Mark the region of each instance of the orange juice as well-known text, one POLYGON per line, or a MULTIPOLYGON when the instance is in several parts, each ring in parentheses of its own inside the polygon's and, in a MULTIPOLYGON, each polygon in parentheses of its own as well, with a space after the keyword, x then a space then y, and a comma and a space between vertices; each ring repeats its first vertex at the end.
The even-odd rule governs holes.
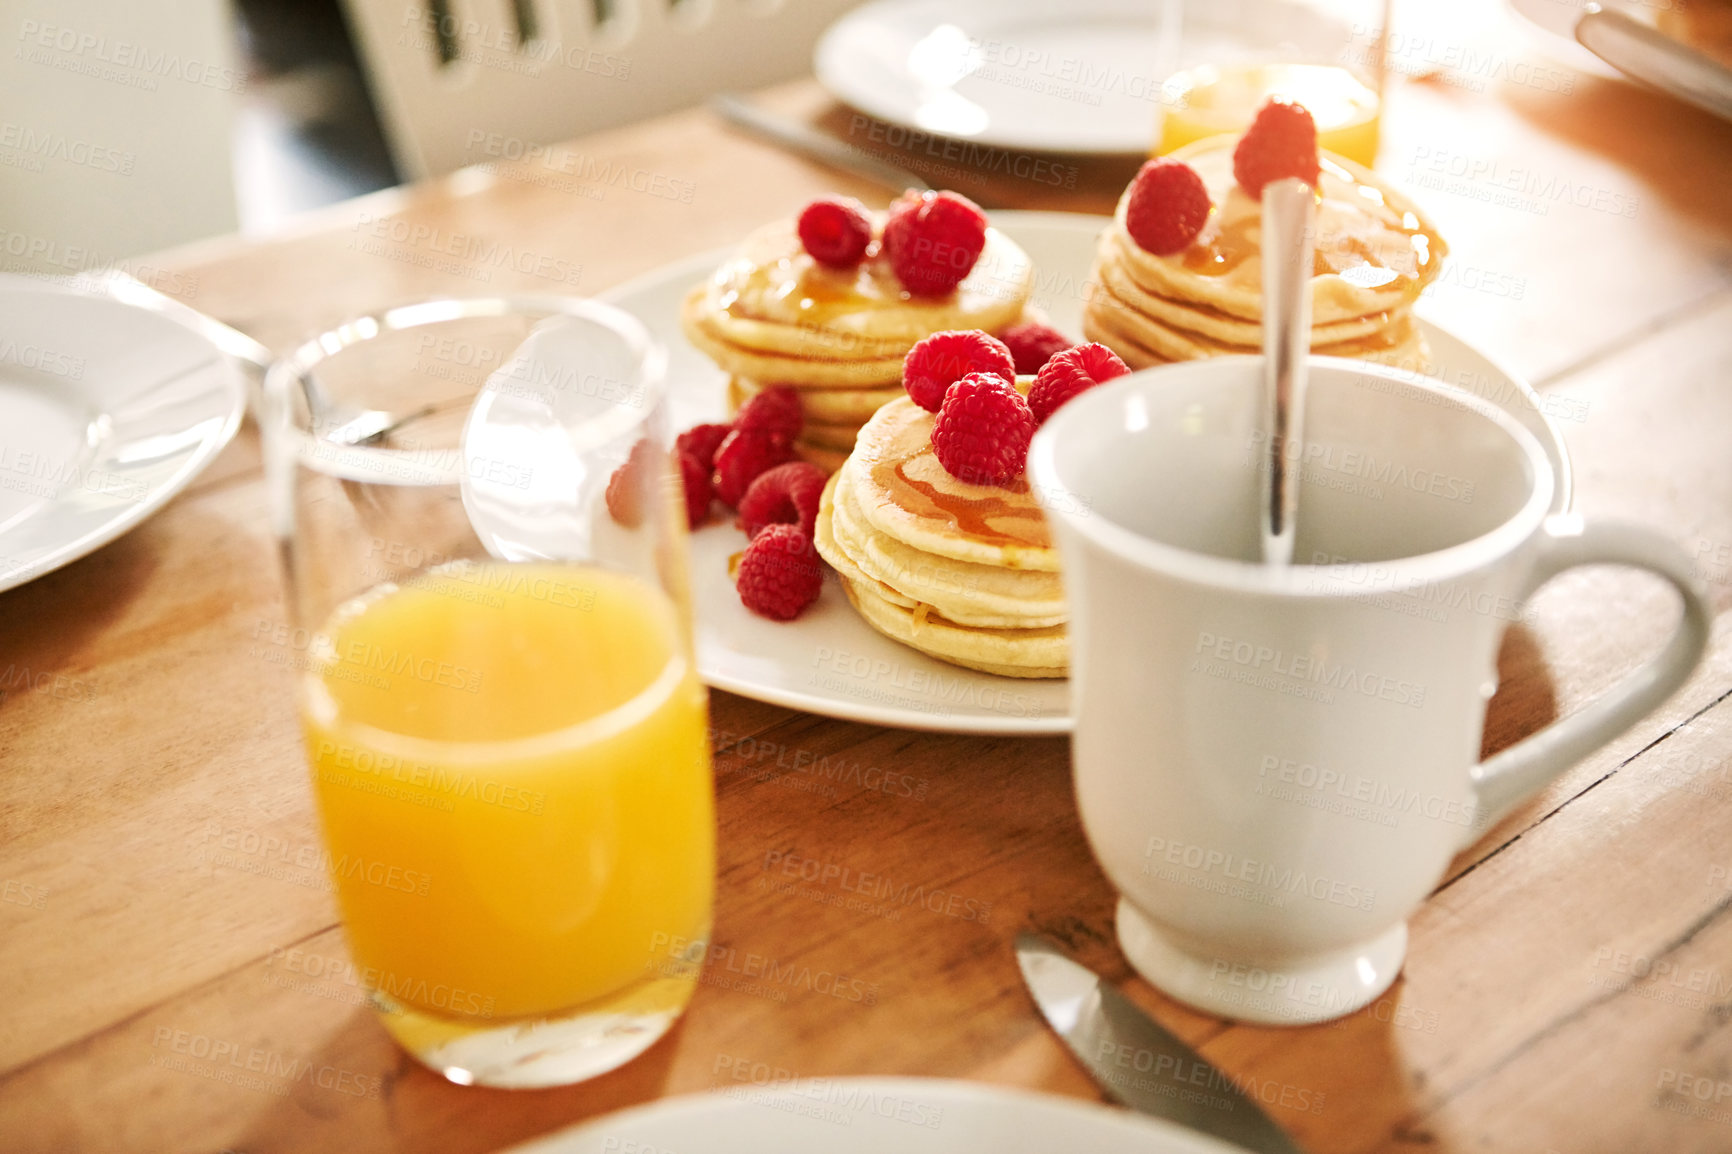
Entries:
POLYGON ((689 996, 695 966, 668 990, 668 942, 700 942, 707 937, 714 888, 714 818, 705 701, 672 604, 660 591, 633 577, 593 568, 458 563, 373 591, 339 608, 319 640, 321 662, 303 685, 303 723, 329 858, 351 950, 364 983, 393 1003, 439 1019, 471 1022, 549 1015, 659 982, 675 1013, 689 996))
POLYGON ((1374 163, 1379 139, 1380 104, 1378 94, 1346 69, 1331 65, 1287 64, 1203 66, 1173 75, 1163 84, 1163 116, 1157 152, 1164 155, 1201 138, 1244 131, 1268 96, 1281 96, 1305 105, 1318 126, 1319 146, 1370 167, 1374 163))

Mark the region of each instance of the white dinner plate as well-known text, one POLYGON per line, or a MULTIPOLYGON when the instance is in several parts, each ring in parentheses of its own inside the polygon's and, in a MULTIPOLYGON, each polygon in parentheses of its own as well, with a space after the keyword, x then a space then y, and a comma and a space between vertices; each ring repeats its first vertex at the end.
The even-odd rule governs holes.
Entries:
POLYGON ((179 317, 189 311, 125 276, 98 276, 69 282, 0 275, 0 590, 10 589, 76 560, 125 533, 158 510, 200 473, 237 431, 246 406, 246 378, 240 365, 179 317))
MULTIPOLYGON (((728 575, 728 558, 745 547, 744 535, 719 515, 691 538, 699 672, 709 685, 756 699, 837 718, 922 730, 1001 734, 1052 734, 1069 732, 1072 723, 1068 681, 1009 679, 945 664, 878 634, 858 616, 835 580, 827 580, 818 602, 792 623, 776 623, 745 610, 728 575)), ((668 352, 669 395, 675 429, 727 419, 726 374, 683 338, 679 305, 689 289, 709 276, 731 250, 719 250, 671 264, 610 291, 602 297, 638 317, 668 352)), ((1107 218, 1080 214, 1005 211, 992 213, 993 223, 1028 252, 1035 269, 1034 301, 1060 330, 1078 337, 1096 239, 1107 218)), ((1465 341, 1422 319, 1438 375, 1506 409, 1539 438, 1557 474, 1557 510, 1567 509, 1572 486, 1564 443, 1531 389, 1465 341)))
MULTIPOLYGON (((1351 38, 1348 25, 1313 6, 1264 0, 1199 0, 1170 4, 1145 0, 964 0, 877 0, 848 13, 828 29, 814 51, 814 73, 831 95, 875 117, 906 129, 995 148, 1077 154, 1146 153, 1157 137, 1162 82, 1177 69, 1275 56, 1291 59, 1333 58, 1351 38)), ((1002 158, 944 151, 943 159, 988 168, 1002 158)), ((872 151, 877 142, 861 137, 850 141, 872 151)))
MULTIPOLYGON (((788 1078, 770 1086, 744 1081, 724 1091, 669 1098, 609 1115, 511 1149, 501 1154, 813 1154, 1049 1154, 1056 1151, 1088 1151, 1092 1154, 1244 1154, 1242 1148, 1158 1119, 1076 1100, 960 1081, 910 1078, 788 1078)), ((766 1065, 761 1083, 774 1076, 766 1065)))

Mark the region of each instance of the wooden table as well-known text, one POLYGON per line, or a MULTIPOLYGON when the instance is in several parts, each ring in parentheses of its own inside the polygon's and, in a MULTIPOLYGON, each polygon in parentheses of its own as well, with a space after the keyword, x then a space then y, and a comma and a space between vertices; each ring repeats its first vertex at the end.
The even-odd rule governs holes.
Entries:
MULTIPOLYGON (((1487 4, 1464 7, 1406 56, 1388 111, 1381 167, 1430 206, 1453 246, 1452 268, 1424 309, 1500 356, 1552 397, 1577 468, 1577 508, 1660 526, 1696 557, 1722 614, 1710 659, 1685 689, 1633 731, 1587 760, 1460 857, 1414 919, 1406 972, 1377 1004, 1334 1025, 1256 1029, 1191 1013, 1131 976, 1111 937, 1112 895, 1086 849, 1072 801, 1066 741, 929 735, 827 720, 717 692, 712 699, 721 836, 716 941, 735 961, 714 966, 679 1028, 626 1069, 575 1088, 513 1093, 452 1087, 396 1051, 340 970, 346 952, 332 901, 311 858, 318 841, 286 673, 261 640, 284 616, 252 428, 160 516, 81 562, 0 597, 0 1148, 21 1151, 484 1151, 629 1104, 772 1076, 911 1074, 966 1078, 1093 1098, 1099 1095, 1037 1016, 1021 987, 1009 942, 1023 928, 1055 934, 1233 1077, 1296 1091, 1272 1111, 1307 1150, 1703 1151, 1732 1149, 1732 790, 1732 321, 1732 127, 1661 98, 1553 65, 1487 4), (822 886, 769 890, 774 854, 794 854, 962 895, 973 919, 913 908, 894 919, 840 909, 822 886), (851 981, 767 984, 744 975, 750 956, 851 981), (238 1085, 223 1054, 268 1054, 266 1076, 238 1085)), ((479 262, 428 267, 438 245, 461 233, 579 265, 585 293, 740 235, 830 189, 884 203, 887 194, 733 134, 698 110, 575 142, 579 162, 665 179, 643 191, 520 163, 337 205, 280 238, 225 239, 160 257, 178 295, 277 348, 344 315, 437 290, 554 289, 547 276, 479 262)), ((1655 648, 1677 610, 1656 581, 1597 569, 1552 583, 1506 640, 1485 746, 1495 750, 1582 704, 1655 648)), ((904 157, 993 205, 1106 211, 1135 165, 1091 161, 1055 190, 990 157, 983 177, 922 153, 904 157)), ((876 152, 894 148, 805 82, 761 97, 876 152)))

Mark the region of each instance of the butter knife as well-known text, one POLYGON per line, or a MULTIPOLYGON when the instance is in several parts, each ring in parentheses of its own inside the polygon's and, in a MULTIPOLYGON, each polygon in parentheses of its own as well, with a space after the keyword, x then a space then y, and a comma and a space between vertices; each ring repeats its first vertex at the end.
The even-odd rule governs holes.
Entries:
POLYGON ((1609 64, 1635 79, 1724 118, 1732 119, 1732 72, 1698 51, 1616 9, 1590 2, 1574 28, 1574 39, 1609 64))
POLYGON ((1180 1124, 1260 1154, 1304 1154, 1231 1080, 1095 973, 1070 958, 1055 943, 1039 935, 1023 933, 1016 939, 1016 952, 1024 979, 1043 1016, 1108 1096, 1136 1110, 1180 1124))
POLYGON ((732 125, 813 161, 881 185, 898 193, 906 189, 928 191, 930 186, 919 177, 891 163, 793 120, 766 111, 732 93, 718 93, 709 100, 709 107, 732 125))
MULTIPOLYGON (((1547 32, 1579 43, 1604 63, 1630 77, 1722 117, 1732 119, 1732 72, 1702 53, 1629 15, 1629 2, 1584 3, 1561 0, 1510 0, 1511 6, 1526 19, 1547 32)), ((1678 7, 1681 0, 1670 0, 1671 7, 1678 7)), ((1650 2, 1649 7, 1666 6, 1650 2)))

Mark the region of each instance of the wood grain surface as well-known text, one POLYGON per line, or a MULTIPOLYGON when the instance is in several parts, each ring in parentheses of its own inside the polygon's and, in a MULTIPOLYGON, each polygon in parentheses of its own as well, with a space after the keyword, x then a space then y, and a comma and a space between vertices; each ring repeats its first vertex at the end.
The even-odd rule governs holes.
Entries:
MULTIPOLYGON (((743 1075, 936 1074, 1099 1098, 1024 995, 1009 942, 1025 928, 1058 936, 1232 1076, 1288 1092, 1270 1111, 1308 1151, 1588 1152, 1732 1149, 1732 536, 1732 127, 1626 84, 1569 70, 1488 1, 1443 10, 1390 96, 1380 168, 1431 208, 1452 245, 1451 271, 1421 307, 1539 384, 1571 450, 1582 513, 1635 519, 1676 537, 1696 561, 1720 612, 1710 658, 1683 691, 1464 852, 1413 920, 1409 958, 1395 988, 1342 1022, 1301 1029, 1244 1027, 1188 1011, 1132 976, 1111 937, 1112 894, 1085 846, 1071 794, 1068 741, 928 735, 822 719, 718 692, 711 697, 721 844, 715 940, 732 959, 711 967, 682 1023, 638 1061, 596 1081, 560 1090, 509 1092, 452 1087, 395 1050, 343 970, 346 946, 315 852, 319 842, 281 648, 268 635, 284 617, 252 427, 164 511, 124 538, 0 601, 0 1148, 17 1151, 484 1151, 637 1102, 730 1084, 743 1075), (788 854, 959 894, 965 914, 846 906, 820 884, 778 885, 788 854), (767 984, 748 975, 747 956, 847 977, 842 987, 767 984), (193 1038, 217 1053, 265 1051, 265 1073, 237 1081, 232 1064, 189 1057, 193 1038)), ((331 207, 281 237, 218 240, 160 256, 180 297, 278 349, 348 314, 437 291, 599 291, 839 190, 882 205, 891 193, 744 138, 697 109, 571 143, 572 162, 504 164, 331 207)), ((1656 650, 1678 609, 1658 582, 1618 570, 1577 570, 1551 583, 1506 639, 1485 744, 1493 751, 1578 708, 1656 650)), ((1109 211, 1135 162, 1044 158, 1074 171, 1057 186, 912 150, 803 82, 756 97, 850 141, 996 206, 1109 211)))

